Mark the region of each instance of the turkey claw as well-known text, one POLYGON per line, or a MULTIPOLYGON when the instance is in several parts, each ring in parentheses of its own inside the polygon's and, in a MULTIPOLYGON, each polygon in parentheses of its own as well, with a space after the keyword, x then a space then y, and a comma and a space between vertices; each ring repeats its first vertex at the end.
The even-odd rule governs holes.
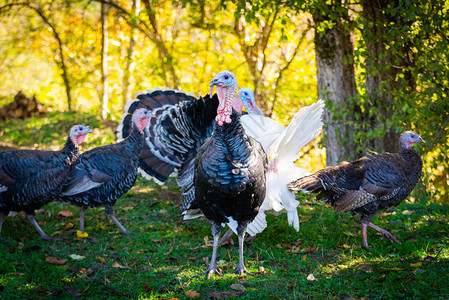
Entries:
POLYGON ((397 240, 395 236, 390 233, 386 231, 384 232, 382 232, 382 238, 385 237, 387 239, 392 243, 396 242, 397 243, 401 244, 402 243, 398 240, 397 240))
POLYGON ((254 274, 246 270, 246 268, 239 268, 237 267, 233 273, 234 274, 238 275, 236 276, 250 275, 254 275, 254 274))
POLYGON ((207 280, 208 280, 215 274, 219 276, 223 276, 223 274, 221 274, 219 269, 215 268, 211 269, 209 269, 205 272, 200 274, 198 274, 192 277, 194 278, 196 277, 205 275, 207 280))

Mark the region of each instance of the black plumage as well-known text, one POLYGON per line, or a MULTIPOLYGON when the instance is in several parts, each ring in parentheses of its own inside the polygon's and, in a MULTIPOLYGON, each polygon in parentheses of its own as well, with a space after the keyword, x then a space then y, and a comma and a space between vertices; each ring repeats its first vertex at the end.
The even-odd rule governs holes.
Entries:
POLYGON ((374 225, 371 220, 379 210, 398 205, 402 201, 409 195, 416 185, 422 173, 423 162, 419 154, 412 147, 414 143, 425 141, 414 132, 408 131, 402 134, 399 142, 401 151, 397 154, 385 153, 369 157, 364 157, 354 161, 323 169, 309 176, 304 177, 290 183, 289 189, 315 193, 318 199, 324 199, 331 204, 336 212, 350 211, 361 214, 363 241, 363 246, 367 248, 371 247, 367 242, 366 230, 368 226, 376 230, 393 242, 399 242, 394 236, 387 231, 374 225))
POLYGON ((62 186, 71 170, 74 163, 79 158, 79 150, 78 145, 84 141, 87 133, 93 133, 93 131, 87 127, 80 125, 75 125, 71 129, 64 147, 58 151, 30 150, 17 150, 0 153, 0 233, 3 219, 10 211, 24 211, 31 222, 39 233, 42 238, 46 240, 53 240, 40 228, 35 219, 35 210, 40 208, 44 205, 53 200, 56 195, 61 191, 62 186))
POLYGON ((214 240, 214 247, 210 265, 205 274, 209 278, 215 273, 219 274, 216 264, 216 256, 222 223, 227 223, 232 220, 237 222, 237 230, 239 241, 239 263, 234 273, 239 275, 246 273, 243 258, 243 242, 247 224, 255 218, 265 197, 266 187, 266 179, 267 157, 260 143, 246 134, 240 122, 240 115, 232 109, 232 103, 237 87, 235 75, 227 71, 222 71, 217 74, 211 82, 211 86, 216 85, 220 103, 217 113, 213 134, 201 147, 195 159, 194 187, 196 200, 201 210, 211 223, 214 240))
POLYGON ((128 234, 131 233, 123 227, 114 215, 113 208, 117 200, 133 186, 136 181, 139 155, 143 144, 143 131, 147 123, 150 116, 150 112, 143 108, 139 108, 134 113, 132 117, 133 126, 130 132, 126 139, 118 143, 99 147, 87 151, 80 156, 69 176, 60 195, 61 201, 68 201, 80 207, 80 230, 84 232, 84 212, 87 207, 93 207, 105 205, 105 212, 110 219, 119 227, 120 232, 128 234))

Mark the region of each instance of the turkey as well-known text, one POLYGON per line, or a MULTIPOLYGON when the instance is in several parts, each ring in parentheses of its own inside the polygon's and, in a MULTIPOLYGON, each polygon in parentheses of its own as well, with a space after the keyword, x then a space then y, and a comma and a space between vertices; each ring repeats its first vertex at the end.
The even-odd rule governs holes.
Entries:
POLYGON ((78 159, 79 153, 78 145, 84 141, 87 134, 93 132, 90 128, 80 125, 76 125, 71 128, 66 142, 63 148, 58 151, 30 150, 17 150, 0 153, 0 234, 2 229, 3 218, 11 211, 24 211, 30 221, 44 240, 56 240, 46 235, 35 220, 35 210, 40 208, 44 205, 53 200, 55 196, 59 193, 74 163, 78 159))
POLYGON ((421 156, 411 147, 416 143, 425 141, 417 134, 407 130, 399 138, 400 154, 385 153, 369 157, 364 157, 348 163, 342 163, 337 166, 328 167, 313 174, 291 182, 289 188, 296 191, 311 192, 317 195, 317 199, 322 199, 331 204, 336 212, 344 212, 348 211, 361 214, 363 241, 363 248, 371 248, 367 241, 367 227, 373 228, 392 242, 400 243, 391 233, 374 225, 371 220, 380 209, 396 206, 409 195, 416 185, 421 175, 423 164, 421 156))
POLYGON ((243 258, 243 242, 247 224, 255 218, 265 197, 265 175, 267 167, 267 160, 266 155, 260 143, 246 134, 240 122, 240 114, 233 110, 232 105, 237 88, 237 82, 234 74, 228 71, 223 71, 218 73, 210 83, 211 89, 216 85, 219 102, 212 136, 201 146, 195 159, 194 180, 195 199, 199 207, 211 224, 214 240, 212 257, 209 267, 205 273, 208 279, 214 274, 220 274, 216 265, 218 243, 222 224, 232 220, 236 222, 239 242, 239 263, 234 272, 239 275, 247 273, 243 258))
MULTIPOLYGON (((298 202, 293 193, 287 188, 287 184, 293 180, 310 174, 307 171, 297 166, 295 162, 299 157, 298 153, 302 148, 319 135, 322 125, 321 117, 324 109, 324 101, 321 100, 309 106, 301 108, 295 115, 287 127, 283 127, 272 119, 264 116, 256 104, 252 90, 248 88, 241 88, 238 93, 239 97, 249 114, 241 116, 241 121, 246 133, 261 143, 266 152, 268 159, 268 168, 266 177, 267 185, 265 199, 256 218, 248 224, 247 232, 253 237, 267 228, 266 212, 272 211, 279 214, 283 209, 287 212, 288 224, 292 226, 299 232, 299 219, 297 211, 298 202)), ((236 225, 234 221, 228 224, 232 230, 227 232, 220 241, 220 243, 232 242, 232 231, 236 232, 236 225)))
POLYGON ((81 155, 72 170, 59 198, 63 201, 69 202, 80 207, 80 230, 84 232, 84 212, 87 207, 95 207, 101 205, 105 205, 105 213, 118 227, 121 233, 130 234, 117 219, 114 215, 113 208, 117 200, 133 186, 136 180, 139 156, 144 141, 143 132, 152 113, 146 109, 138 108, 132 116, 132 127, 127 138, 118 143, 99 147, 87 151, 81 155))

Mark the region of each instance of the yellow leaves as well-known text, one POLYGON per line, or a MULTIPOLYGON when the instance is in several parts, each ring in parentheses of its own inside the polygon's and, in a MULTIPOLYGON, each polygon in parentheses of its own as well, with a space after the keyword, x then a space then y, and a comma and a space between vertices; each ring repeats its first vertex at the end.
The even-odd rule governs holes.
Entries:
POLYGON ((187 297, 191 299, 199 298, 200 296, 200 294, 196 291, 195 291, 192 289, 188 290, 183 294, 187 297))
POLYGON ((138 205, 134 205, 126 204, 122 207, 122 210, 128 211, 133 209, 138 205))
POLYGON ((413 211, 405 210, 401 212, 403 213, 401 214, 406 215, 411 215, 415 212, 413 211))
POLYGON ((422 262, 418 262, 416 263, 411 263, 410 266, 413 267, 420 267, 422 264, 422 262))
POLYGON ((106 259, 102 257, 97 257, 94 259, 101 263, 105 264, 106 263, 106 259))
POLYGON ((73 212, 69 210, 63 210, 59 211, 58 215, 65 217, 71 217, 73 216, 73 212))
POLYGON ((65 259, 53 256, 47 256, 45 259, 46 262, 53 264, 63 265, 64 264, 69 260, 67 259, 65 259))
POLYGON ((117 262, 114 262, 112 266, 114 268, 125 269, 126 267, 117 262))
POLYGON ((307 259, 307 254, 303 255, 301 260, 304 261, 307 259))
POLYGON ((88 237, 88 233, 86 232, 82 232, 84 231, 77 230, 77 234, 76 232, 78 238, 86 238, 88 237))
POLYGON ((65 224, 63 228, 63 231, 66 231, 70 229, 74 228, 75 225, 73 223, 69 222, 65 224))

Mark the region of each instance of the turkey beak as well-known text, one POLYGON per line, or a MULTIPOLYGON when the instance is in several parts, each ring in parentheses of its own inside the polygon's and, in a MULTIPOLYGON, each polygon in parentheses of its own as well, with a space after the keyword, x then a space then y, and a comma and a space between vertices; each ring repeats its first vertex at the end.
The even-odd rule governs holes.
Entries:
POLYGON ((214 95, 213 94, 214 86, 217 85, 218 81, 215 77, 210 83, 210 96, 214 95))
POLYGON ((419 135, 418 138, 419 138, 417 142, 421 142, 426 143, 424 139, 422 139, 419 135))

